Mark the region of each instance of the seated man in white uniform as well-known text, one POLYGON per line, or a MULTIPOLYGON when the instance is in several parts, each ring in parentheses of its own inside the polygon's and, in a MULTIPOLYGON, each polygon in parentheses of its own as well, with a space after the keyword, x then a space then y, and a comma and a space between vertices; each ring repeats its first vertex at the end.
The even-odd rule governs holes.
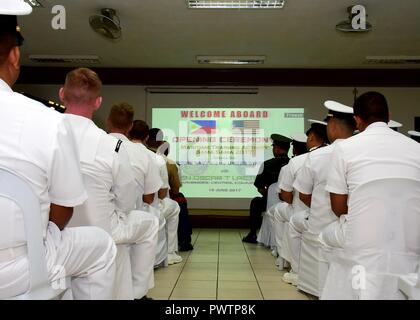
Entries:
POLYGON ((387 124, 389 120, 389 111, 386 99, 382 94, 375 92, 368 92, 359 97, 354 103, 354 116, 360 133, 345 141, 340 142, 334 150, 329 165, 329 172, 326 189, 330 196, 332 210, 339 219, 328 226, 320 235, 320 239, 324 245, 334 247, 343 247, 345 238, 345 217, 348 211, 347 200, 358 186, 373 180, 389 177, 393 172, 405 178, 420 179, 420 145, 403 135, 392 130, 387 124))
MULTIPOLYGON (((304 228, 300 228, 301 224, 295 222, 291 229, 295 234, 292 241, 296 242, 295 247, 299 247, 302 240, 302 233, 305 231, 310 232, 316 238, 327 225, 336 220, 336 218, 331 209, 328 192, 325 191, 326 180, 330 169, 331 155, 337 143, 352 136, 355 129, 355 122, 353 118, 353 108, 332 101, 328 101, 324 104, 329 111, 327 119, 327 135, 331 145, 321 148, 310 153, 307 158, 294 183, 294 187, 299 193, 300 198, 310 209, 309 215, 307 219, 304 223, 304 228)), ((318 255, 315 251, 316 260, 318 260, 318 255)))
POLYGON ((160 169, 165 171, 164 177, 168 176, 166 191, 162 192, 162 196, 159 196, 162 210, 163 213, 167 222, 166 227, 168 238, 168 249, 169 261, 172 254, 177 255, 178 247, 178 228, 179 220, 180 208, 177 202, 171 199, 169 194, 170 188, 169 178, 168 163, 168 158, 162 153, 158 152, 159 147, 160 147, 164 144, 163 137, 163 133, 160 129, 152 128, 149 132, 149 137, 147 141, 147 145, 149 149, 155 152, 159 162, 165 161, 165 166, 160 169))
MULTIPOLYGON (((111 136, 97 127, 91 119, 95 111, 101 106, 102 100, 100 93, 102 84, 96 73, 89 69, 81 68, 72 71, 67 75, 64 86, 60 91, 60 97, 66 108, 66 116, 70 123, 76 139, 82 172, 89 199, 82 205, 76 208, 72 225, 91 225, 101 227, 111 235, 117 245, 130 245, 130 253, 132 284, 133 292, 128 294, 130 298, 139 299, 144 298, 153 282, 153 259, 157 240, 158 220, 152 215, 134 210, 138 194, 138 186, 135 179, 135 175, 131 167, 128 155, 122 141, 111 136)), ((118 291, 117 297, 121 295, 118 291)))
MULTIPOLYGON (((308 209, 300 199, 298 193, 293 186, 295 180, 308 156, 308 152, 292 159, 287 169, 281 179, 279 185, 281 192, 280 197, 289 205, 282 210, 278 210, 275 216, 276 222, 275 222, 277 230, 276 237, 280 251, 280 256, 291 264, 291 270, 283 276, 283 280, 287 282, 296 285, 297 272, 299 268, 299 248, 292 248, 293 244, 287 235, 299 226, 303 224, 308 215, 308 209), (279 228, 283 224, 283 231, 279 228)), ((325 145, 327 141, 325 125, 321 123, 311 123, 311 127, 307 132, 306 148, 311 152, 325 145)), ((291 234, 293 235, 297 232, 291 234)))
MULTIPOLYGON (((168 264, 170 265, 182 262, 182 257, 177 254, 178 247, 177 232, 180 209, 177 203, 169 198, 169 180, 166 162, 164 158, 160 155, 155 153, 151 150, 147 149, 153 156, 155 158, 156 164, 159 168, 160 174, 163 184, 157 195, 158 196, 154 203, 163 215, 166 221, 167 244, 168 248, 168 264)), ((143 120, 135 120, 133 127, 129 134, 132 141, 145 147, 147 145, 149 138, 149 127, 143 120)))
MULTIPOLYGON (((278 176, 277 192, 279 198, 282 202, 276 203, 269 208, 263 215, 263 224, 267 218, 268 223, 268 227, 273 234, 276 235, 275 231, 277 227, 278 234, 277 235, 281 240, 281 236, 283 228, 283 223, 279 224, 275 227, 275 220, 274 215, 281 210, 287 210, 292 208, 291 204, 293 203, 293 192, 290 197, 289 193, 283 193, 284 197, 282 199, 282 191, 280 186, 282 181, 286 176, 288 177, 292 174, 291 171, 294 171, 296 160, 301 156, 307 153, 307 145, 306 147, 307 138, 306 134, 302 133, 300 134, 293 134, 292 139, 291 145, 293 146, 293 157, 288 164, 283 167, 278 176), (293 158, 295 160, 292 162, 293 158)), ((279 252, 276 244, 272 251, 272 256, 277 257, 279 252)), ((264 238, 265 237, 260 235, 264 228, 262 227, 259 232, 257 241, 261 242, 260 238, 264 238)))
MULTIPOLYGON (((389 120, 389 111, 386 98, 382 94, 375 92, 368 92, 357 98, 354 104, 354 116, 360 133, 355 136, 337 144, 332 155, 326 189, 330 193, 330 197, 332 210, 339 219, 328 226, 320 235, 320 240, 328 247, 336 247, 343 248, 346 244, 346 233, 347 215, 351 210, 348 205, 348 201, 358 187, 379 179, 400 178, 420 180, 420 145, 411 139, 390 129, 387 124, 389 120)), ((418 220, 413 216, 413 228, 405 229, 410 226, 400 224, 404 218, 396 217, 396 223, 389 221, 389 225, 373 224, 366 226, 365 232, 383 234, 381 228, 386 228, 391 236, 390 241, 400 246, 405 246, 405 251, 400 251, 394 256, 384 244, 384 253, 386 257, 375 260, 382 266, 375 266, 368 262, 369 256, 365 259, 359 255, 358 262, 363 265, 365 263, 371 264, 370 269, 375 268, 385 270, 387 275, 398 274, 402 270, 410 270, 405 272, 415 272, 414 268, 418 268, 420 249, 419 243, 420 231, 418 220), (401 244, 399 239, 403 239, 401 244)), ((365 292, 371 299, 380 296, 396 297, 399 291, 394 285, 388 286, 380 280, 381 276, 377 274, 375 278, 369 276, 368 286, 373 291, 365 292)), ((335 299, 342 294, 336 284, 343 280, 335 277, 330 279, 328 275, 321 299, 335 299)), ((399 198, 391 199, 397 206, 399 198)), ((362 247, 364 256, 369 251, 362 247)), ((362 252, 353 252, 356 256, 362 252)), ((359 234, 364 233, 359 229, 359 234)), ((407 211, 411 209, 407 206, 407 211)))
MULTIPOLYGON (((156 192, 161 188, 162 182, 158 169, 154 164, 147 153, 128 139, 128 132, 133 128, 134 112, 134 107, 127 103, 121 103, 113 106, 107 120, 107 128, 109 133, 116 138, 123 141, 124 145, 129 157, 131 166, 135 175, 135 179, 138 185, 136 205, 136 210, 142 210, 144 201, 147 203, 152 203, 156 192)), ((147 251, 148 256, 144 256, 142 260, 144 264, 143 270, 147 271, 149 282, 149 289, 154 287, 153 269, 155 261, 155 257, 157 246, 157 238, 155 243, 151 243, 147 251)), ((148 213, 143 211, 142 214, 148 219, 154 213, 148 213)))
MULTIPOLYGON (((84 228, 65 228, 73 213, 73 207, 82 204, 87 198, 77 157, 77 151, 71 129, 65 117, 35 101, 13 92, 11 88, 18 78, 20 66, 20 46, 24 40, 18 29, 16 16, 2 14, 4 9, 2 1, 0 5, 0 167, 15 173, 25 180, 39 199, 41 211, 39 217, 42 221, 48 275, 51 282, 67 277, 71 277, 71 288, 74 299, 112 299, 115 268, 116 247, 111 237, 99 228, 92 227, 84 228)), ((0 198, 0 299, 8 299, 27 293, 30 288, 26 238, 22 213, 16 204, 4 198, 0 198)), ((16 14, 32 12, 30 6, 22 1, 14 7, 6 7, 8 13, 12 12, 16 14)))

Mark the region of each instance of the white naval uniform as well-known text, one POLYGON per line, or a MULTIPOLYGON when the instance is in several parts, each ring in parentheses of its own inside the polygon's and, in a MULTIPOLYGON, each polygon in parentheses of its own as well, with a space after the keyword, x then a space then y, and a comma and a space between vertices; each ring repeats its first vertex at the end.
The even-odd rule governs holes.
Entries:
MULTIPOLYGON (((153 194, 159 190, 161 186, 161 181, 157 170, 147 153, 132 142, 123 134, 115 133, 111 133, 111 136, 122 141, 127 152, 137 185, 137 192, 136 209, 143 214, 142 218, 146 220, 156 220, 152 227, 157 230, 155 234, 149 234, 149 240, 154 240, 147 249, 143 246, 143 258, 144 264, 142 268, 143 270, 147 270, 143 283, 148 283, 148 289, 152 289, 154 286, 154 274, 153 270, 158 242, 158 228, 156 229, 155 225, 159 225, 159 218, 143 209, 143 194, 153 194)), ((124 273, 124 268, 119 269, 124 273)), ((120 298, 126 298, 124 295, 120 298)))
POLYGON ((307 215, 307 208, 303 202, 299 198, 299 194, 293 189, 293 183, 297 175, 306 159, 307 154, 303 154, 292 158, 286 166, 280 171, 278 190, 279 194, 283 190, 287 192, 293 192, 293 202, 290 204, 283 202, 278 203, 274 208, 273 216, 274 218, 273 222, 276 236, 277 250, 281 257, 290 262, 295 262, 292 258, 288 242, 286 241, 285 236, 287 233, 290 226, 289 222, 292 217, 297 214, 302 215, 307 215))
MULTIPOLYGON (((13 171, 26 180, 40 201, 46 251, 47 265, 50 280, 54 281, 66 276, 71 276, 72 281, 71 286, 73 297, 77 299, 111 299, 113 292, 113 281, 115 274, 115 264, 116 248, 112 239, 103 230, 94 227, 76 228, 67 228, 62 231, 53 223, 49 221, 50 203, 71 208, 85 202, 87 195, 82 181, 76 147, 71 129, 65 117, 35 101, 13 92, 7 84, 0 79, 0 167, 13 171), (65 273, 53 271, 64 266, 65 273)), ((28 262, 26 251, 26 240, 22 214, 15 204, 5 199, 0 199, 0 299, 13 297, 24 293, 29 289, 28 262)))
MULTIPOLYGON (((356 222, 361 217, 349 207, 349 214, 342 215, 339 222, 334 222, 320 234, 326 246, 337 247, 337 239, 342 238, 343 242, 338 244, 345 249, 332 249, 332 259, 321 299, 402 299, 394 275, 417 272, 420 253, 420 230, 417 218, 408 212, 407 216, 412 218, 412 226, 407 226, 410 222, 403 217, 395 217, 395 221, 380 221, 376 224, 361 225, 356 222), (354 262, 365 269, 365 289, 352 286, 352 278, 355 274, 351 269, 350 261, 354 262), (388 241, 385 237, 389 237, 390 243, 381 248, 369 241, 369 236, 367 236, 366 246, 363 246, 363 234, 369 233, 383 236, 383 241, 388 241), (346 226, 357 226, 358 230, 346 235, 346 226), (345 255, 346 263, 340 263, 341 252, 345 255), (356 239, 351 238, 354 233, 358 234, 356 239), (396 251, 391 247, 396 244, 396 251), (352 241, 358 243, 357 247, 352 241)), ((359 134, 339 143, 333 151, 329 174, 326 189, 330 193, 346 195, 351 199, 350 203, 357 203, 357 199, 352 199, 356 194, 355 190, 359 187, 376 180, 391 178, 404 178, 420 180, 420 145, 413 140, 391 129, 383 122, 377 122, 372 124, 359 134)), ((399 198, 391 199, 386 205, 405 206, 410 211, 410 204, 404 203, 400 205, 399 198)))
MULTIPOLYGON (((357 187, 373 180, 384 178, 403 178, 420 179, 420 145, 415 141, 389 128, 387 124, 383 122, 376 122, 367 127, 365 131, 358 134, 337 144, 332 155, 326 189, 330 193, 346 195, 350 197, 352 193, 357 187)), ((346 215, 342 215, 339 221, 335 222, 324 231, 320 237, 324 244, 330 246, 345 245, 341 240, 345 240, 345 225, 346 215)))
MULTIPOLYGON (((79 151, 80 163, 84 181, 88 194, 88 199, 83 205, 76 207, 72 225, 92 225, 101 227, 111 235, 117 245, 130 245, 131 272, 132 278, 132 296, 128 294, 128 298, 142 298, 153 284, 153 275, 154 255, 157 239, 158 222, 155 217, 144 212, 134 210, 139 190, 129 158, 123 142, 107 134, 96 126, 90 119, 74 115, 67 115, 73 131, 79 151)), ((118 286, 114 297, 121 297, 118 286)))
MULTIPOLYGON (((155 266, 159 266, 167 260, 168 252, 168 245, 166 227, 166 220, 163 213, 160 209, 159 201, 158 196, 158 190, 152 193, 156 194, 155 195, 153 203, 150 205, 142 202, 142 198, 137 201, 137 206, 145 211, 150 213, 157 217, 159 221, 158 242, 156 250, 155 261, 155 266)), ((161 170, 156 160, 156 154, 150 150, 143 144, 139 142, 133 142, 136 147, 149 158, 150 167, 153 172, 151 173, 151 177, 158 181, 160 186, 159 189, 161 189, 163 185, 161 170)), ((144 194, 152 194, 148 192, 144 194)))
POLYGON ((307 230, 313 234, 318 235, 332 222, 337 221, 337 217, 333 212, 331 208, 330 195, 325 189, 329 172, 331 167, 331 159, 332 153, 335 147, 343 139, 337 139, 334 143, 328 146, 321 148, 310 153, 293 186, 301 193, 308 195, 312 195, 311 202, 310 214, 307 221, 307 230))
POLYGON ((160 166, 162 171, 166 171, 162 175, 164 183, 162 188, 168 188, 168 193, 166 197, 160 201, 160 206, 165 217, 167 221, 166 225, 168 238, 168 254, 175 253, 178 251, 178 229, 180 208, 177 202, 169 198, 169 191, 170 187, 167 167, 167 163, 169 163, 169 159, 164 155, 156 154, 159 163, 162 163, 160 166), (163 167, 162 158, 165 162, 165 165, 163 167))
MULTIPOLYGON (((179 219, 180 208, 177 202, 169 198, 169 191, 167 195, 164 199, 158 199, 156 196, 156 201, 158 201, 159 208, 164 216, 166 221, 166 226, 168 249, 168 254, 176 253, 178 250, 178 236, 177 234, 179 219)), ((157 153, 155 155, 157 164, 159 168, 161 178, 163 182, 162 189, 170 189, 168 173, 165 157, 157 153)))

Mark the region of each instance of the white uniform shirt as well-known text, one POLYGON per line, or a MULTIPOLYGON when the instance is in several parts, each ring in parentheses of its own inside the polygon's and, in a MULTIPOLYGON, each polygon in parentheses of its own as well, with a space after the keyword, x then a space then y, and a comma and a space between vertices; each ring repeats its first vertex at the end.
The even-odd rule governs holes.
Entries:
POLYGON ((339 194, 351 194, 358 186, 376 179, 387 178, 405 178, 420 179, 420 144, 413 140, 389 128, 387 124, 383 122, 378 122, 372 124, 363 132, 337 144, 332 156, 330 167, 330 171, 326 188, 328 192, 339 194))
MULTIPOLYGON (((164 189, 169 188, 169 181, 167 169, 165 160, 163 158, 147 148, 146 146, 139 142, 134 142, 134 144, 147 154, 150 158, 152 163, 154 164, 155 168, 154 170, 157 170, 159 175, 160 179, 161 186, 160 189, 164 189)), ((154 202, 151 204, 155 207, 157 207, 159 202, 158 196, 158 192, 156 192, 154 202)))
POLYGON ((111 133, 111 135, 123 141, 129 156, 131 165, 136 175, 136 182, 140 185, 141 191, 140 196, 154 194, 161 188, 162 182, 158 168, 151 157, 150 153, 146 152, 145 148, 139 148, 138 144, 133 143, 125 136, 121 134, 115 133, 111 133))
POLYGON ((312 195, 310 214, 308 220, 308 231, 318 234, 329 224, 338 219, 331 209, 330 196, 325 189, 329 172, 331 167, 331 155, 336 145, 342 140, 335 140, 334 144, 315 150, 309 154, 305 163, 300 171, 294 184, 294 188, 303 194, 312 195))
POLYGON ((136 202, 138 195, 138 185, 135 179, 135 174, 131 167, 128 154, 121 140, 116 139, 97 127, 91 120, 80 116, 72 115, 67 115, 76 139, 76 143, 79 149, 81 169, 88 194, 88 199, 83 205, 76 208, 72 221, 72 225, 91 225, 100 227, 112 235, 113 226, 115 226, 117 220, 127 214, 135 208, 136 202))
POLYGON ((299 197, 299 193, 295 190, 294 186, 294 182, 306 159, 307 159, 308 153, 301 155, 292 158, 286 166, 281 169, 279 176, 279 183, 278 187, 279 193, 283 190, 287 192, 294 192, 293 196, 293 200, 292 204, 295 211, 296 212, 308 209, 307 208, 306 205, 301 201, 299 197))
MULTIPOLYGON (((67 207, 73 207, 84 202, 87 197, 80 170, 74 138, 67 120, 60 114, 31 99, 13 92, 5 82, 0 79, 0 167, 16 173, 28 182, 35 194, 39 198, 41 207, 41 216, 45 238, 48 223, 51 203, 67 207)), ((0 197, 0 250, 25 245, 26 241, 22 214, 15 204, 0 197)))

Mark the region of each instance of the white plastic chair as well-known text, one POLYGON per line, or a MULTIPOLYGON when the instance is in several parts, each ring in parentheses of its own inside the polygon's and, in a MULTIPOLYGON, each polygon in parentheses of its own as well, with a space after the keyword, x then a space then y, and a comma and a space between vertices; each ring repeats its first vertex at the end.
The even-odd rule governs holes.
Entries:
POLYGON ((62 281, 66 281, 66 286, 55 285, 50 282, 48 276, 45 247, 44 245, 40 204, 38 199, 27 182, 10 171, 0 168, 0 197, 8 199, 14 202, 21 210, 23 215, 27 245, 27 251, 29 267, 29 280, 30 288, 28 292, 14 297, 9 298, 13 300, 50 300, 58 297, 63 294, 68 287, 67 283, 68 279, 61 279, 57 281, 57 285, 62 281))
POLYGON ((360 186, 349 196, 349 209, 345 224, 345 244, 343 249, 334 248, 328 258, 330 263, 324 290, 321 299, 364 299, 368 300, 385 299, 405 299, 398 287, 399 276, 417 272, 420 258, 420 181, 407 178, 388 178, 372 181, 360 186))
POLYGON ((278 191, 277 189, 278 183, 276 182, 271 185, 268 189, 267 194, 267 203, 266 210, 263 214, 261 227, 258 234, 257 241, 267 247, 276 247, 275 235, 272 229, 272 225, 273 217, 269 217, 267 214, 268 209, 280 202, 278 191))
POLYGON ((420 300, 420 261, 419 264, 419 270, 417 274, 410 274, 402 276, 400 276, 398 284, 399 290, 410 300, 420 300))

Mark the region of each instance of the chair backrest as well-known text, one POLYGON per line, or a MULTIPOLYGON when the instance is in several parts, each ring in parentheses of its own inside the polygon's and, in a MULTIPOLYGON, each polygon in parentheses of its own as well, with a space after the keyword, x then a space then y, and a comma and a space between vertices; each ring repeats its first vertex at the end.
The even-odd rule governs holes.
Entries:
POLYGON ((345 249, 352 255, 362 260, 366 266, 372 266, 377 270, 393 273, 406 273, 415 272, 420 256, 420 181, 406 178, 387 178, 369 182, 357 188, 349 197, 349 211, 346 217, 345 234, 346 238, 345 249))
POLYGON ((21 210, 23 215, 27 245, 27 250, 29 265, 29 274, 30 288, 29 293, 15 298, 20 299, 50 299, 56 296, 49 282, 47 269, 45 249, 43 239, 43 234, 41 212, 39 200, 27 182, 15 174, 7 170, 0 168, 0 197, 8 199, 14 202, 21 210))
POLYGON ((280 202, 278 191, 277 188, 278 184, 277 182, 270 185, 267 192, 267 210, 272 206, 280 202))

